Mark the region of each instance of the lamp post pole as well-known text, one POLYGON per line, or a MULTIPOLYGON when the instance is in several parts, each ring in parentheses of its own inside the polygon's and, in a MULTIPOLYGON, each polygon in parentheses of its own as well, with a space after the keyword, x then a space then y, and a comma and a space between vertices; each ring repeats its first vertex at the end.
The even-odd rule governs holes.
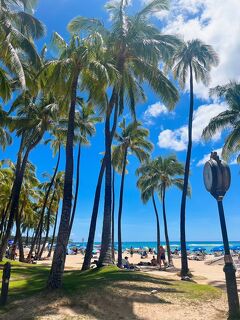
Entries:
POLYGON ((222 199, 220 196, 219 199, 217 199, 219 214, 223 241, 225 254, 224 257, 225 264, 223 270, 225 273, 226 284, 228 300, 229 310, 229 315, 232 316, 239 314, 239 300, 237 286, 236 277, 235 272, 236 274, 236 270, 230 253, 228 237, 227 233, 223 204, 222 199))
POLYGON ((236 270, 230 252, 228 237, 225 219, 223 204, 223 198, 230 186, 231 177, 230 170, 227 164, 220 160, 216 152, 213 152, 211 155, 210 160, 205 163, 204 170, 204 181, 206 189, 208 190, 217 201, 220 221, 222 235, 224 246, 224 260, 225 264, 223 270, 225 274, 227 293, 228 299, 229 313, 229 317, 240 316, 239 301, 236 278, 236 270))

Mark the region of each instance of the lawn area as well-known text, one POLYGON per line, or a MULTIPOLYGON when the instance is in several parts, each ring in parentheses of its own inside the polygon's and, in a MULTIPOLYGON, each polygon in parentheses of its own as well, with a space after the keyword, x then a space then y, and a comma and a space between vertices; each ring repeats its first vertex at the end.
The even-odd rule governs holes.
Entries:
MULTIPOLYGON (((0 315, 1 319, 15 319, 14 316, 13 308, 26 316, 24 319, 35 319, 35 315, 28 311, 30 305, 35 305, 34 310, 36 316, 40 316, 46 313, 51 314, 59 313, 63 314, 70 311, 82 316, 78 319, 106 319, 106 310, 112 308, 110 319, 140 319, 137 315, 138 311, 142 313, 141 306, 145 306, 145 310, 149 306, 153 309, 160 305, 164 305, 168 308, 172 304, 192 306, 201 305, 203 302, 219 300, 222 296, 222 290, 206 285, 201 285, 191 282, 174 281, 174 280, 149 275, 142 272, 135 272, 119 270, 117 267, 107 267, 83 272, 79 271, 69 271, 65 272, 63 289, 53 293, 47 292, 45 288, 49 268, 38 265, 31 265, 13 262, 9 293, 9 304, 2 310, 0 315), (28 310, 25 306, 24 300, 27 304, 28 310), (153 295, 152 290, 156 290, 153 295)), ((0 276, 2 276, 2 262, 1 266, 0 276)))

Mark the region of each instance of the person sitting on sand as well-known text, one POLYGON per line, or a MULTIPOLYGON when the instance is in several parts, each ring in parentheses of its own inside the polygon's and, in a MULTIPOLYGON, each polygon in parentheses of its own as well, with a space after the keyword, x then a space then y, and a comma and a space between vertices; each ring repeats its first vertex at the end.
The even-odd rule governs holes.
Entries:
POLYGON ((155 257, 154 255, 151 261, 151 265, 153 266, 157 266, 157 259, 155 257))
POLYGON ((129 269, 130 268, 130 264, 127 256, 126 256, 123 261, 123 266, 125 269, 129 269))
POLYGON ((142 259, 149 257, 148 256, 146 251, 143 251, 142 255, 141 256, 142 259))
POLYGON ((180 254, 179 253, 178 249, 176 248, 175 247, 174 254, 176 255, 180 254))

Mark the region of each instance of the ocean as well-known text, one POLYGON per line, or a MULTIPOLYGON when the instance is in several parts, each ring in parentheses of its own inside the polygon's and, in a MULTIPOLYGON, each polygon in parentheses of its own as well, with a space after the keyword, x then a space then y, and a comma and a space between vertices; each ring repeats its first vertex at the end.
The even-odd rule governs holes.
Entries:
MULTIPOLYGON (((187 247, 189 247, 190 251, 194 249, 196 247, 201 247, 205 248, 208 253, 210 252, 212 248, 224 245, 221 241, 188 241, 187 243, 187 247)), ((151 248, 155 248, 157 247, 157 243, 153 241, 153 242, 146 241, 142 241, 140 242, 123 242, 123 248, 124 250, 131 247, 136 248, 142 248, 146 247, 151 248)), ((176 248, 180 247, 180 242, 178 241, 173 241, 169 243, 173 251, 176 248)), ((86 247, 86 242, 71 242, 72 243, 69 245, 73 245, 78 247, 82 246, 86 247)), ((230 246, 240 246, 240 241, 229 241, 230 246)), ((165 242, 161 242, 161 245, 165 246, 165 242)), ((100 242, 96 242, 95 245, 100 245, 100 242)), ((117 242, 115 242, 115 248, 117 248, 117 242)))

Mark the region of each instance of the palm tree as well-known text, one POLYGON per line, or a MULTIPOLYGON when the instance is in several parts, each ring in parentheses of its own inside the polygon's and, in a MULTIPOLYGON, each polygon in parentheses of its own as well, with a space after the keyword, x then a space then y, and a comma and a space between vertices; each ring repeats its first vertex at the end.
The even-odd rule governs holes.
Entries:
MULTIPOLYGON (((16 1, 8 0, 2 0, 0 7, 0 38, 1 42, 0 61, 12 74, 16 76, 22 88, 26 89, 26 76, 23 65, 22 57, 22 53, 30 64, 36 67, 40 67, 41 63, 33 42, 33 39, 40 39, 45 33, 45 26, 37 19, 33 15, 37 1, 35 0, 20 0, 16 1)), ((11 90, 6 80, 8 80, 5 72, 1 67, 0 72, 1 86, 4 86, 5 90, 4 99, 10 95, 11 90)))
POLYGON ((179 80, 181 86, 184 87, 187 81, 187 77, 189 76, 190 88, 190 103, 189 110, 188 133, 188 143, 185 167, 184 182, 181 205, 180 223, 181 245, 181 274, 182 278, 186 277, 189 271, 188 264, 186 246, 185 220, 186 200, 188 187, 190 166, 192 146, 192 128, 194 105, 194 87, 193 79, 195 78, 196 82, 203 82, 204 86, 208 84, 209 77, 212 66, 216 66, 218 63, 218 56, 212 47, 203 43, 202 41, 195 39, 183 44, 176 52, 171 60, 170 65, 173 69, 175 78, 179 80))
MULTIPOLYGON (((123 113, 125 99, 128 103, 133 116, 135 116, 135 104, 145 98, 143 89, 140 83, 147 81, 155 92, 160 95, 163 101, 172 109, 178 99, 178 93, 171 83, 158 68, 159 62, 169 58, 174 51, 176 43, 179 43, 176 37, 163 35, 160 34, 159 30, 149 23, 149 14, 154 11, 168 8, 168 1, 162 0, 156 0, 152 1, 136 14, 133 16, 126 15, 127 1, 122 0, 108 3, 107 8, 111 12, 113 21, 112 32, 107 32, 107 50, 114 59, 116 68, 118 70, 119 76, 112 89, 105 113, 105 159, 102 165, 106 166, 105 177, 104 215, 102 236, 101 251, 99 261, 99 266, 113 263, 112 259, 111 246, 112 241, 111 234, 111 209, 112 205, 111 192, 111 186, 112 182, 111 173, 111 147, 114 131, 110 127, 110 121, 114 108, 119 107, 119 114, 123 113)), ((101 181, 98 181, 96 192, 100 193, 100 188, 101 181)), ((72 20, 75 27, 77 24, 78 18, 72 20)), ((98 203, 94 203, 94 207, 98 210, 98 203)), ((104 171, 101 167, 100 175, 104 171)), ((94 210, 93 215, 98 215, 94 210)), ((98 201, 99 197, 94 198, 98 201)))
MULTIPOLYGON (((77 93, 80 77, 81 79, 81 89, 87 89, 90 93, 90 95, 96 97, 97 92, 97 100, 105 101, 105 93, 106 87, 109 83, 109 78, 108 71, 113 67, 104 63, 104 52, 102 44, 102 39, 99 34, 90 32, 84 39, 77 35, 72 36, 68 45, 56 32, 53 37, 53 43, 58 50, 59 54, 59 60, 50 62, 45 70, 48 75, 47 85, 51 87, 57 95, 61 97, 62 93, 68 88, 68 95, 62 98, 66 98, 70 105, 68 119, 67 139, 66 146, 66 159, 65 174, 64 191, 62 211, 56 247, 54 253, 52 265, 48 281, 48 287, 53 289, 61 287, 62 281, 62 276, 64 269, 65 257, 70 231, 70 223, 72 208, 73 167, 73 157, 75 110, 77 102, 77 93), (101 78, 101 84, 95 80, 101 78)), ((91 24, 91 19, 88 23, 91 24)))
POLYGON ((121 168, 121 180, 119 201, 118 220, 118 267, 122 268, 122 238, 121 225, 123 204, 125 176, 127 163, 127 158, 128 152, 132 153, 137 157, 140 162, 146 161, 149 157, 149 152, 152 152, 153 146, 147 139, 149 135, 149 131, 141 127, 141 123, 137 122, 134 122, 127 125, 124 117, 122 122, 118 125, 122 130, 121 134, 115 133, 115 139, 118 143, 113 150, 113 157, 112 155, 113 162, 113 166, 121 168))
MULTIPOLYGON (((184 175, 184 168, 183 164, 178 161, 175 155, 172 155, 164 158, 160 156, 151 161, 146 164, 143 164, 137 171, 137 175, 142 174, 137 183, 142 193, 142 198, 144 202, 148 201, 151 196, 154 197, 154 192, 158 193, 160 198, 162 201, 163 217, 164 225, 165 239, 167 250, 169 265, 173 264, 172 263, 170 245, 167 222, 166 207, 165 201, 166 197, 166 190, 171 187, 175 186, 181 190, 183 189, 184 180, 180 176, 184 175)), ((153 203, 156 212, 156 206, 155 199, 153 199, 153 203)), ((190 187, 188 187, 188 195, 190 195, 190 187)))
MULTIPOLYGON (((225 141, 222 151, 222 156, 227 160, 234 154, 239 153, 240 147, 240 139, 239 132, 240 128, 239 124, 240 112, 240 84, 235 82, 231 82, 223 86, 218 86, 210 90, 210 94, 224 99, 228 106, 227 110, 222 112, 215 117, 211 119, 209 123, 203 132, 203 137, 206 139, 210 139, 213 135, 221 130, 228 129, 228 134, 225 141)), ((238 154, 238 163, 240 158, 238 154)))
POLYGON ((21 189, 26 167, 27 165, 29 156, 31 152, 41 141, 46 131, 53 127, 56 122, 58 106, 53 100, 45 99, 41 96, 33 97, 27 94, 16 99, 13 110, 17 109, 17 118, 14 118, 13 127, 16 131, 17 135, 21 137, 20 145, 18 153, 14 180, 11 193, 11 202, 6 232, 2 240, 0 250, 0 261, 2 261, 13 226, 14 222, 14 217, 18 209, 21 189), (22 123, 22 126, 18 125, 22 123))

